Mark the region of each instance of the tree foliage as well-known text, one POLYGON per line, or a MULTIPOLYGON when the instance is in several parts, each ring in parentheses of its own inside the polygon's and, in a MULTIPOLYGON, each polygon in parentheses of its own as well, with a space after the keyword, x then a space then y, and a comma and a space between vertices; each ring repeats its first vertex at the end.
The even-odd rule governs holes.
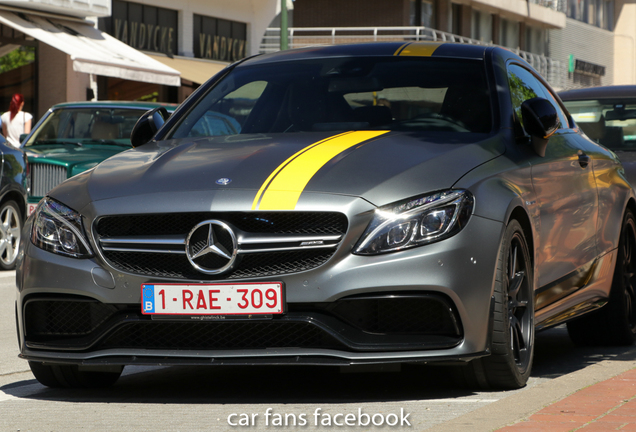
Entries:
POLYGON ((0 73, 4 73, 9 71, 26 65, 35 61, 35 47, 22 46, 14 50, 0 58, 0 73))

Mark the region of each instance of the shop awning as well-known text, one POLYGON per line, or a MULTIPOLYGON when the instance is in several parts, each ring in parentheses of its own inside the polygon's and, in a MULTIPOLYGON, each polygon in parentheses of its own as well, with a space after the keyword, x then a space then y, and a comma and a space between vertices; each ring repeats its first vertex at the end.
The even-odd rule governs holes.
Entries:
POLYGON ((181 74, 181 78, 191 81, 201 85, 217 73, 225 68, 229 63, 218 62, 213 61, 176 56, 172 58, 162 55, 151 54, 147 53, 148 56, 174 69, 178 70, 181 74))
POLYGON ((0 22, 53 47, 69 55, 72 61, 74 71, 138 81, 175 86, 180 86, 180 75, 179 71, 169 67, 89 25, 82 22, 38 16, 30 14, 0 10, 0 22))

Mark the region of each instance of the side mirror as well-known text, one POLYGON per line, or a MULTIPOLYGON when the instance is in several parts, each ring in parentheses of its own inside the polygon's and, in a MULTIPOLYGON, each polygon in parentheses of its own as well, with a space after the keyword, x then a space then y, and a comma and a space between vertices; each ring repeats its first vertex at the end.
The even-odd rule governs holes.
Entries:
POLYGON ((528 134, 532 137, 532 142, 535 150, 539 156, 544 157, 548 139, 552 135, 558 130, 560 121, 555 107, 546 99, 542 98, 533 98, 523 102, 521 106, 521 112, 524 128, 528 134))
POLYGON ((131 132, 131 143, 133 147, 137 147, 147 143, 153 138, 156 133, 163 125, 169 117, 168 111, 163 107, 158 107, 143 114, 136 123, 131 132))
POLYGON ((29 134, 20 134, 19 137, 19 142, 22 143, 23 143, 25 139, 28 135, 29 134))

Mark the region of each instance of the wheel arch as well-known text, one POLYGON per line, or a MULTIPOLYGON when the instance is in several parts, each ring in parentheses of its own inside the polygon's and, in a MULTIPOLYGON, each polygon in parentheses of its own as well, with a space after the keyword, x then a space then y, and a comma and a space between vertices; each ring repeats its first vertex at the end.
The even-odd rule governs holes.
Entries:
POLYGON ((7 201, 14 201, 18 206, 21 214, 22 222, 26 219, 27 215, 26 214, 27 210, 26 209, 26 202, 22 194, 14 190, 10 190, 5 193, 0 200, 0 206, 4 205, 7 201))
MULTIPOLYGON (((529 215, 524 208, 520 206, 515 206, 511 211, 506 221, 507 226, 513 219, 519 222, 524 232, 528 246, 529 250, 531 251, 530 256, 531 262, 534 266, 535 261, 534 252, 534 241, 533 230, 529 215)), ((636 209, 636 201, 634 204, 636 209)))

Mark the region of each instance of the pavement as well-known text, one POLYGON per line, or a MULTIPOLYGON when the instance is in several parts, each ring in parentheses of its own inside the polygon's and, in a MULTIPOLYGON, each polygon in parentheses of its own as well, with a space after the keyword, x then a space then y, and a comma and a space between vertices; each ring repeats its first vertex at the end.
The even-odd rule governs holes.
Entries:
POLYGON ((636 431, 636 350, 630 350, 609 360, 604 360, 580 370, 537 385, 434 427, 426 431, 443 432, 467 431, 476 432, 563 432, 578 431, 585 432, 608 431, 636 431))

